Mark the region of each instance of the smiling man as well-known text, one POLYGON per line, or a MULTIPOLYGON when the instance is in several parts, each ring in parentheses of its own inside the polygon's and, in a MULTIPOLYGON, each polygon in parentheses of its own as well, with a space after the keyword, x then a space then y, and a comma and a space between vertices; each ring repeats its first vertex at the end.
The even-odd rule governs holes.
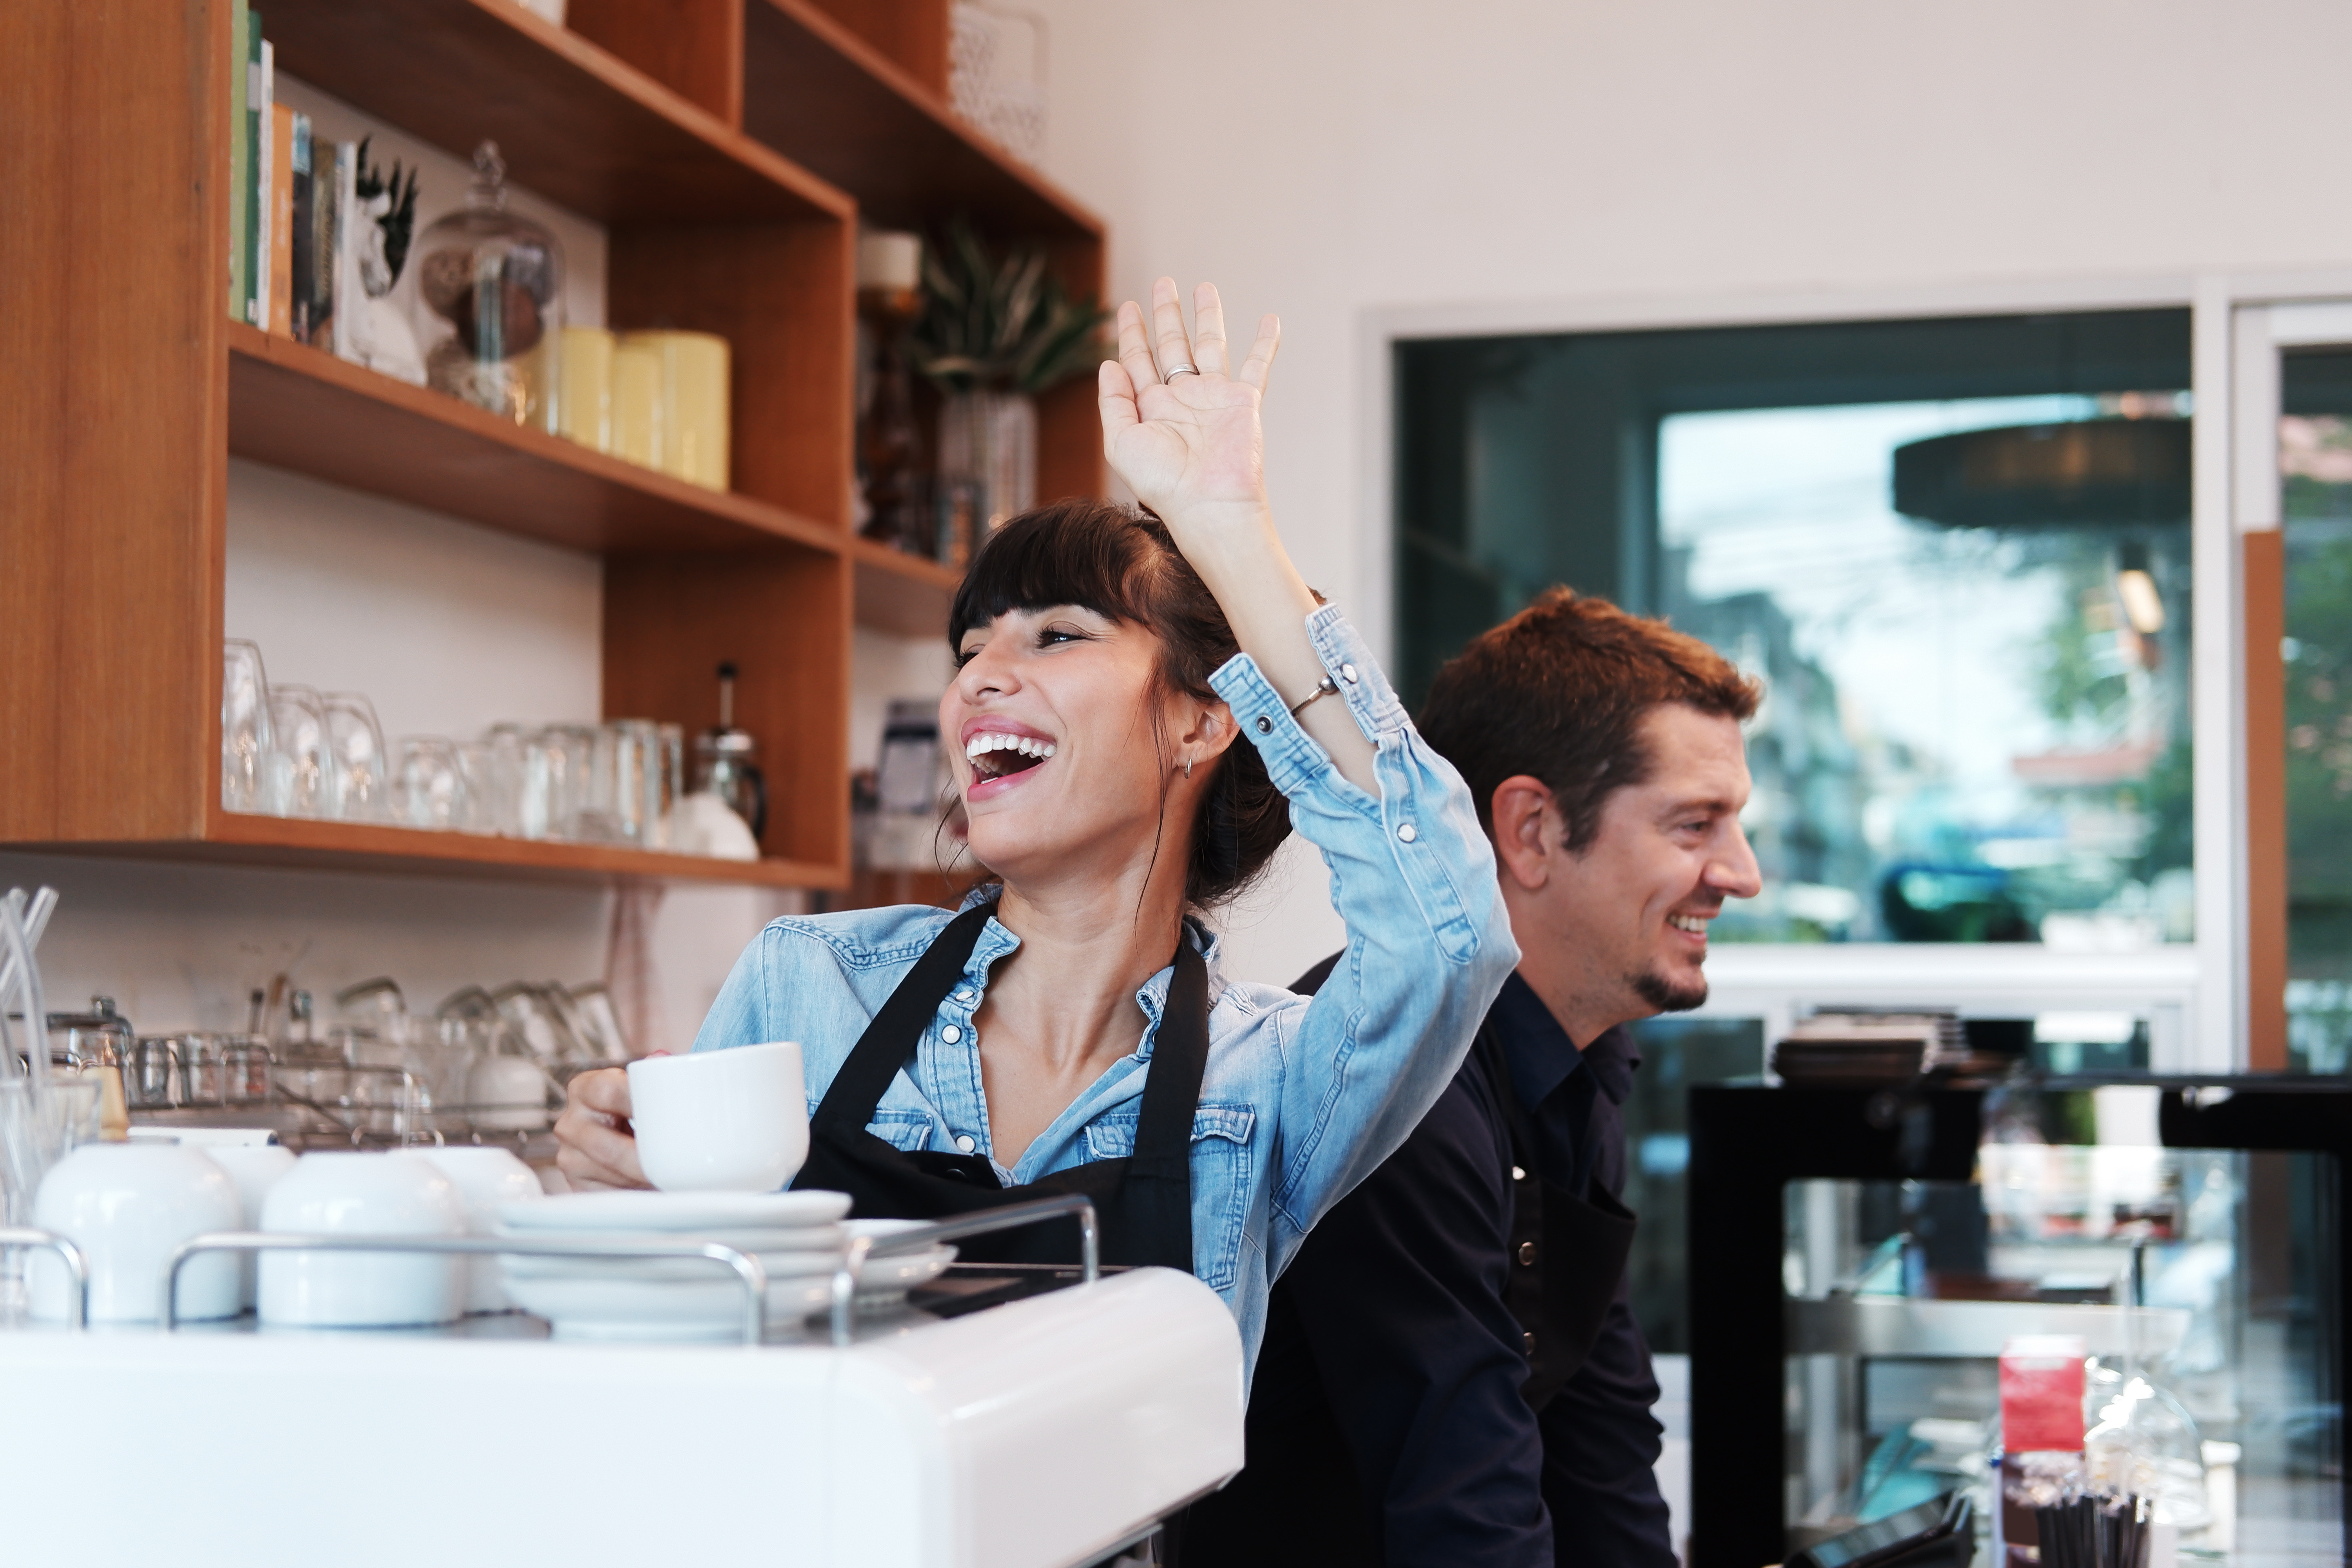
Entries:
POLYGON ((1465 775, 1496 848, 1500 887, 1522 954, 1457 1078, 1405 1145, 1320 1223, 1276 1287, 1249 1413, 1247 1468, 1225 1491, 1195 1506, 1181 1537, 1186 1564, 1469 1568, 1671 1567, 1676 1559, 1653 1470, 1660 1447, 1650 1355, 1627 1306, 1624 1272, 1635 1220, 1618 1200, 1625 1176, 1622 1107, 1640 1059, 1625 1023, 1704 1004, 1707 925, 1728 900, 1758 892, 1759 869, 1738 820, 1750 791, 1740 724, 1757 710, 1759 688, 1700 640, 1557 588, 1444 667, 1419 718, 1423 736, 1465 775))

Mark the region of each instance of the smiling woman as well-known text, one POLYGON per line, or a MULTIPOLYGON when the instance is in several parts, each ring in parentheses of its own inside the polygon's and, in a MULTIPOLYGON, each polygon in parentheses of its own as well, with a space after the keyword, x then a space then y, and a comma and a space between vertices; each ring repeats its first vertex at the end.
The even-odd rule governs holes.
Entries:
MULTIPOLYGON (((1069 500, 1013 519, 978 554, 947 628, 959 667, 940 707, 973 856, 998 877, 956 913, 910 906, 775 921, 744 952, 696 1041, 697 1051, 788 1039, 802 1045, 813 1142, 795 1187, 847 1190, 860 1215, 931 1218, 1053 1193, 1083 1193, 1098 1207, 1106 1261, 1186 1269, 1225 1297, 1254 1363, 1270 1284, 1317 1218, 1402 1142, 1453 1075, 1480 1019, 1517 957, 1475 806, 1459 775, 1419 738, 1368 650, 1335 606, 1319 606, 1284 552, 1263 490, 1258 409, 1279 331, 1269 316, 1241 370, 1228 377, 1222 308, 1203 285, 1189 334, 1171 282, 1155 286, 1150 335, 1133 303, 1119 312, 1119 357, 1100 374, 1106 455, 1150 511, 1069 500), (1294 826, 1323 852, 1349 945, 1314 998, 1220 975, 1215 936, 1194 915, 1248 883, 1294 826)), ((625 1077, 578 1077, 559 1131, 563 1168, 577 1184, 641 1184, 625 1077)), ((996 1256, 1058 1258, 1068 1241, 1040 1229, 996 1256)))

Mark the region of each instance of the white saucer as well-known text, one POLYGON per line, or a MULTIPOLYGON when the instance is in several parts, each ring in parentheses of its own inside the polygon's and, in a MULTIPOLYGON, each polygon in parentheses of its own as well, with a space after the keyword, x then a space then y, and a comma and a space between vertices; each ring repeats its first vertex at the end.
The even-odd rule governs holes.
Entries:
POLYGON ((570 1194, 499 1205, 498 1221, 518 1231, 678 1232, 798 1228, 832 1224, 846 1215, 852 1201, 847 1194, 816 1191, 792 1191, 766 1194, 614 1191, 570 1194))
POLYGON ((715 1242, 753 1253, 821 1252, 836 1255, 844 1248, 849 1234, 842 1225, 824 1225, 790 1228, 716 1227, 688 1231, 647 1231, 539 1229, 501 1225, 494 1229, 497 1236, 551 1244, 569 1242, 642 1242, 672 1246, 696 1242, 715 1242))
MULTIPOLYGON (((521 1308, 551 1321, 555 1338, 649 1342, 727 1341, 740 1337, 743 1300, 740 1286, 731 1279, 654 1280, 582 1273, 533 1277, 507 1274, 509 1292, 521 1308)), ((953 1260, 954 1249, 943 1247, 925 1255, 871 1260, 856 1301, 862 1311, 895 1305, 914 1286, 937 1276, 953 1260)), ((831 1268, 823 1273, 772 1279, 767 1303, 772 1322, 784 1322, 828 1309, 831 1298, 831 1268)))
MULTIPOLYGON (((569 1278, 702 1281, 726 1280, 734 1277, 725 1264, 697 1258, 620 1258, 611 1259, 502 1254, 501 1266, 509 1277, 527 1279, 569 1278)), ((731 1239, 725 1243, 753 1254, 772 1279, 810 1275, 830 1275, 841 1265, 841 1247, 767 1249, 745 1247, 731 1239)))

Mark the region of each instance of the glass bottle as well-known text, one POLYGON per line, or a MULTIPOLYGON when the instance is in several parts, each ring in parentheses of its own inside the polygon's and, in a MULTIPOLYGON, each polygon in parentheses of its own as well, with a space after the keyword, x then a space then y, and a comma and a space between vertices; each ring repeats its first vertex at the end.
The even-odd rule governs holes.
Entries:
POLYGON ((494 142, 484 141, 474 154, 475 177, 465 205, 436 221, 416 241, 415 327, 429 385, 531 428, 556 431, 563 260, 560 244, 547 228, 508 210, 504 164, 494 142))

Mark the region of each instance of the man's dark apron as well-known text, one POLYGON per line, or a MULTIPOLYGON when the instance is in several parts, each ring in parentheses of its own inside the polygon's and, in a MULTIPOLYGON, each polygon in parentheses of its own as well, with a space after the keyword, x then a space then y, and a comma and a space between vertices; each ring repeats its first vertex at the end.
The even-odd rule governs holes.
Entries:
MULTIPOLYGON (((963 911, 944 929, 887 999, 835 1077, 812 1120, 810 1153, 793 1187, 847 1192, 855 1217, 940 1219, 1046 1195, 1082 1194, 1096 1205, 1104 1263, 1193 1270, 1189 1144, 1208 1049, 1206 966, 1191 941, 1180 935, 1173 973, 1141 1100, 1132 1155, 1083 1163, 1014 1187, 1001 1186, 985 1155, 901 1151, 866 1130, 894 1074, 908 1064, 943 999, 957 984, 995 905, 992 901, 963 911)), ((1077 1260, 1076 1229, 1065 1221, 961 1243, 962 1257, 974 1260, 1059 1263, 1077 1260)))
MULTIPOLYGON (((1253 1385, 1246 1435, 1246 1467, 1226 1489, 1194 1504, 1181 1520, 1188 1557, 1235 1568, 1376 1568, 1381 1559, 1377 1499, 1366 1497, 1315 1363, 1312 1334, 1277 1280, 1253 1385)), ((1498 1037, 1490 1025, 1482 1026, 1472 1046, 1509 1122, 1514 1208, 1506 1303, 1522 1329, 1531 1367, 1522 1393, 1538 1413, 1580 1368, 1603 1328, 1630 1256, 1636 1216, 1592 1177, 1599 1142, 1587 1121, 1570 1188, 1545 1183, 1537 1173, 1532 1138, 1515 1093, 1498 1037)), ((1328 973, 1328 963, 1309 972, 1294 989, 1311 993, 1328 973)), ((1587 1107, 1597 1116, 1597 1087, 1587 1107)))

